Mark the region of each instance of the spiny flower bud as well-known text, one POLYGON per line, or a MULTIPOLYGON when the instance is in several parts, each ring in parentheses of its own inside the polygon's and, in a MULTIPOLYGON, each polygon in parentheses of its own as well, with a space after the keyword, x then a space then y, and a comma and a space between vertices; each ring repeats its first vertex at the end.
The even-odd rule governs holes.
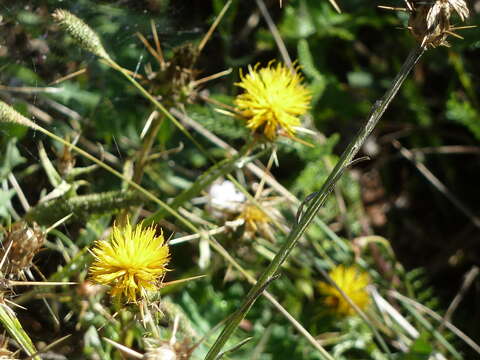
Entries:
POLYGON ((104 59, 109 60, 110 57, 105 50, 97 34, 86 24, 80 19, 66 10, 58 9, 52 14, 53 17, 64 30, 77 41, 82 48, 104 59))
POLYGON ((10 106, 8 105, 2 101, 0 101, 0 122, 8 122, 20 124, 34 129, 38 128, 38 126, 33 122, 19 113, 10 106))
POLYGON ((45 235, 42 231, 37 223, 30 225, 23 221, 13 224, 11 227, 6 233, 3 242, 4 246, 0 251, 0 258, 3 259, 7 253, 6 264, 6 272, 10 277, 14 277, 20 274, 24 270, 29 268, 32 264, 32 259, 39 251, 45 240, 45 235))

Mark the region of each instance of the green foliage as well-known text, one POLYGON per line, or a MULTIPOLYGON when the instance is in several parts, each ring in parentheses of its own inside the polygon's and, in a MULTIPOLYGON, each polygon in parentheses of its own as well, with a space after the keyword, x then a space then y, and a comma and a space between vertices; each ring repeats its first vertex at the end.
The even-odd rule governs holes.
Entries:
POLYGON ((2 148, 1 152, 3 153, 3 157, 1 158, 0 167, 0 182, 7 178, 8 174, 10 174, 16 166, 25 162, 27 160, 23 157, 22 157, 16 145, 17 143, 17 138, 12 138, 6 142, 1 144, 2 148))
MULTIPOLYGON (((27 307, 18 317, 28 337, 47 344, 70 332, 73 340, 51 350, 72 359, 121 359, 118 350, 103 339, 108 338, 143 354, 147 351, 146 340, 198 344, 190 359, 203 359, 220 333, 216 326, 241 305, 251 286, 278 252, 295 223, 298 204, 320 189, 345 147, 361 127, 374 102, 385 92, 414 42, 409 32, 396 29, 407 24, 408 14, 378 9, 374 3, 359 0, 339 1, 341 15, 325 0, 284 0, 282 9, 276 1, 265 2, 283 42, 312 94, 310 109, 296 135, 301 142, 281 136, 273 145, 245 127, 245 120, 235 114, 234 98, 239 92, 239 69, 282 59, 276 42, 255 2, 233 1, 202 53, 196 53, 198 44, 226 2, 220 0, 189 2, 163 0, 110 2, 64 0, 60 5, 83 20, 99 35, 109 56, 130 73, 162 105, 187 115, 198 127, 177 119, 192 136, 187 135, 161 113, 149 126, 158 130, 151 138, 142 132, 155 106, 119 72, 77 46, 75 39, 61 31, 49 15, 60 3, 55 0, 12 2, 0 14, 0 99, 43 127, 87 151, 122 173, 122 180, 38 132, 13 124, 0 124, 0 224, 3 242, 12 223, 23 220, 39 223, 48 232, 43 250, 32 261, 49 281, 74 281, 76 285, 21 287, 10 288, 2 273, 2 297, 27 307), (140 310, 138 305, 112 303, 107 290, 89 283, 90 248, 96 240, 107 238, 113 222, 123 222, 128 214, 132 222, 156 220, 168 239, 192 237, 171 248, 172 257, 164 283, 204 274, 204 278, 163 287, 148 299, 150 307, 140 310), (136 178, 143 187, 193 225, 191 229, 158 204, 132 190, 127 181, 136 178), (223 198, 215 199, 211 188, 228 180, 238 182, 237 199, 226 206, 223 198), (150 19, 154 24, 166 63, 162 64, 138 38, 137 31, 156 49, 150 19), (248 223, 244 210, 253 203, 275 220, 248 223), (195 80, 232 68, 231 74, 195 86, 195 80), (81 69, 81 74, 55 84, 56 80, 81 69), (219 139, 241 153, 234 157, 219 139), (12 184, 9 174, 15 175, 23 194, 12 184), (138 172, 145 148, 147 153, 145 166, 138 172), (262 174, 272 156, 268 172, 275 181, 262 174), (71 154, 68 172, 61 166, 71 154), (153 311, 152 327, 144 311, 153 311), (52 228, 56 221, 71 215, 68 219, 52 228)), ((472 358, 469 348, 414 306, 389 297, 392 288, 442 315, 460 287, 461 273, 475 263, 478 250, 470 221, 417 173, 409 162, 400 160, 390 141, 397 138, 405 148, 414 148, 425 164, 474 215, 479 212, 477 147, 480 136, 478 105, 478 30, 464 30, 466 41, 451 38, 452 48, 430 49, 402 88, 371 139, 372 149, 361 149, 372 160, 349 167, 313 223, 282 267, 281 276, 267 288, 279 303, 337 359, 429 359, 436 353, 448 358, 472 358), (356 264, 371 275, 373 285, 394 310, 374 304, 366 310, 369 322, 358 316, 335 317, 317 285, 336 264, 356 264), (431 155, 431 146, 455 146, 472 151, 473 155, 431 155), (395 321, 394 314, 419 332, 417 338, 395 321), (391 353, 384 351, 374 330, 378 331, 391 353), (374 220, 380 213, 385 220, 380 226, 374 220), (377 182, 369 183, 372 173, 378 174, 377 182)), ((324 359, 311 343, 266 298, 260 297, 225 348, 231 348, 252 336, 252 340, 224 357, 231 359, 324 359)), ((466 323, 456 324, 463 329, 475 328, 474 314, 478 307, 469 294, 457 310, 466 323)), ((32 271, 34 280, 44 279, 32 271)), ((478 24, 478 14, 469 21, 478 24)))
POLYGON ((326 80, 324 76, 316 68, 314 64, 314 60, 309 47, 308 42, 303 39, 298 42, 298 53, 299 63, 302 69, 310 80, 310 88, 313 95, 312 100, 312 106, 315 105, 324 92, 326 85, 326 80))
POLYGON ((480 140, 480 128, 479 115, 477 110, 469 101, 463 100, 458 96, 452 93, 446 105, 447 109, 446 115, 447 119, 458 123, 464 126, 474 135, 477 140, 480 140))
POLYGON ((401 357, 402 360, 427 360, 432 354, 433 349, 431 345, 432 340, 428 332, 423 332, 414 342, 411 346, 408 352, 401 357))

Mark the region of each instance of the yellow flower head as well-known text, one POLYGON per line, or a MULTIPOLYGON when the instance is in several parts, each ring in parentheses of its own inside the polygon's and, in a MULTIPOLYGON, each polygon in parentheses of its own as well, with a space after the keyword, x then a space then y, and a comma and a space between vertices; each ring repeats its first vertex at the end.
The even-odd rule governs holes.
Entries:
POLYGON ((258 230, 258 224, 266 223, 270 222, 269 217, 258 207, 254 204, 247 203, 244 207, 242 212, 239 217, 244 219, 247 227, 254 232, 258 230))
MULTIPOLYGON (((370 283, 370 278, 368 274, 360 272, 355 266, 347 267, 340 265, 334 268, 329 274, 331 278, 353 302, 362 310, 366 309, 370 302, 369 296, 366 290, 366 286, 370 283)), ((322 294, 326 295, 324 303, 336 313, 343 316, 354 315, 355 311, 334 286, 324 283, 319 283, 319 288, 322 294)))
POLYGON ((137 294, 144 297, 147 291, 153 291, 158 290, 161 278, 167 270, 166 265, 170 259, 169 249, 165 242, 163 235, 156 236, 156 227, 152 226, 145 228, 140 224, 133 228, 129 222, 123 227, 113 226, 110 241, 101 240, 96 242, 92 252, 95 259, 90 268, 90 275, 93 282, 111 286, 111 296, 119 296, 123 295, 132 302, 136 302, 137 294))
POLYGON ((236 97, 235 102, 236 107, 239 112, 247 121, 247 127, 256 131, 260 128, 269 140, 274 140, 277 136, 277 129, 283 129, 290 136, 294 135, 295 131, 294 127, 299 126, 300 122, 299 116, 303 115, 309 108, 309 103, 311 99, 310 92, 301 84, 302 78, 297 71, 299 69, 290 69, 279 63, 274 68, 272 60, 265 68, 258 69, 259 63, 254 68, 250 67, 247 75, 240 74, 241 81, 235 84, 246 91, 236 97))

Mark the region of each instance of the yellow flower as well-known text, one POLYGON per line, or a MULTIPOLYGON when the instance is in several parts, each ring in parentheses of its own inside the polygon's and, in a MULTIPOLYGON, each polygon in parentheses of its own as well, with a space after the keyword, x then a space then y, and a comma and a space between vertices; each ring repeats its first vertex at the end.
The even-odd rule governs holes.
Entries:
MULTIPOLYGON (((365 310, 371 301, 365 287, 370 283, 370 278, 368 274, 360 272, 356 267, 347 267, 340 265, 334 268, 329 274, 331 278, 338 286, 361 310, 365 310)), ((321 283, 318 285, 322 294, 326 296, 323 302, 329 307, 333 309, 331 310, 339 315, 347 316, 355 314, 355 311, 334 286, 325 283, 321 283)))
POLYGON ((156 236, 156 227, 152 226, 145 228, 140 224, 133 228, 128 221, 124 227, 113 226, 110 241, 101 240, 96 242, 92 252, 95 259, 90 268, 91 280, 97 283, 112 286, 111 292, 112 296, 121 297, 122 293, 129 301, 136 302, 138 293, 142 298, 146 295, 146 291, 154 291, 159 289, 161 278, 167 271, 166 265, 170 259, 169 249, 165 242, 163 235, 156 236))
POLYGON ((303 115, 309 108, 309 103, 311 99, 310 92, 301 84, 302 78, 297 71, 299 69, 290 69, 279 63, 274 68, 272 60, 265 68, 258 69, 259 63, 254 68, 250 67, 247 75, 240 74, 241 81, 235 84, 245 90, 242 94, 238 95, 235 100, 236 109, 247 121, 247 127, 255 131, 260 128, 269 140, 274 140, 277 136, 277 129, 283 129, 290 136, 294 135, 295 131, 294 127, 299 126, 300 122, 299 116, 303 115))
POLYGON ((258 229, 260 225, 260 227, 264 224, 269 224, 270 220, 267 214, 254 204, 246 203, 239 217, 245 220, 245 224, 247 232, 254 234, 258 229))

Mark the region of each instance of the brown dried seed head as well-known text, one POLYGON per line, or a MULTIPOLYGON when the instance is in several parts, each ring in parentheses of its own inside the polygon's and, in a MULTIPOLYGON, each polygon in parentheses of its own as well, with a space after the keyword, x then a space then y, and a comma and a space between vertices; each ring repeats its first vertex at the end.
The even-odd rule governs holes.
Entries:
POLYGON ((426 46, 434 47, 442 45, 449 46, 446 38, 450 35, 454 35, 452 27, 450 23, 450 18, 453 12, 456 12, 463 21, 470 15, 468 9, 464 0, 436 0, 431 2, 419 1, 413 1, 409 2, 409 7, 411 14, 409 20, 409 29, 416 40, 426 46))
POLYGON ((463 0, 443 0, 445 1, 449 4, 452 9, 458 14, 462 21, 465 21, 469 16, 469 11, 466 2, 463 0))
POLYGON ((86 50, 91 52, 104 59, 109 60, 110 57, 105 50, 97 34, 86 24, 79 18, 67 11, 62 9, 57 9, 52 15, 53 17, 64 30, 77 41, 80 46, 86 50))
POLYGON ((411 32, 417 41, 427 46, 435 47, 440 45, 449 46, 445 39, 449 36, 446 32, 450 27, 449 18, 449 14, 447 14, 447 9, 443 9, 436 7, 432 7, 429 5, 420 5, 415 8, 410 17, 408 25, 411 32))
POLYGON ((5 265, 6 263, 6 269, 1 270, 12 278, 18 275, 24 270, 31 266, 33 258, 38 252, 43 245, 45 239, 45 235, 41 230, 38 224, 34 223, 30 226, 25 221, 19 221, 21 222, 14 223, 6 233, 0 251, 0 259, 2 259, 6 256, 5 265))
POLYGON ((452 27, 450 23, 450 19, 453 12, 457 13, 462 21, 468 18, 469 14, 468 8, 464 0, 445 0, 423 1, 416 0, 409 2, 409 8, 411 13, 408 24, 411 32, 418 42, 426 46, 434 47, 439 46, 450 46, 446 40, 449 34, 452 34, 452 27))

